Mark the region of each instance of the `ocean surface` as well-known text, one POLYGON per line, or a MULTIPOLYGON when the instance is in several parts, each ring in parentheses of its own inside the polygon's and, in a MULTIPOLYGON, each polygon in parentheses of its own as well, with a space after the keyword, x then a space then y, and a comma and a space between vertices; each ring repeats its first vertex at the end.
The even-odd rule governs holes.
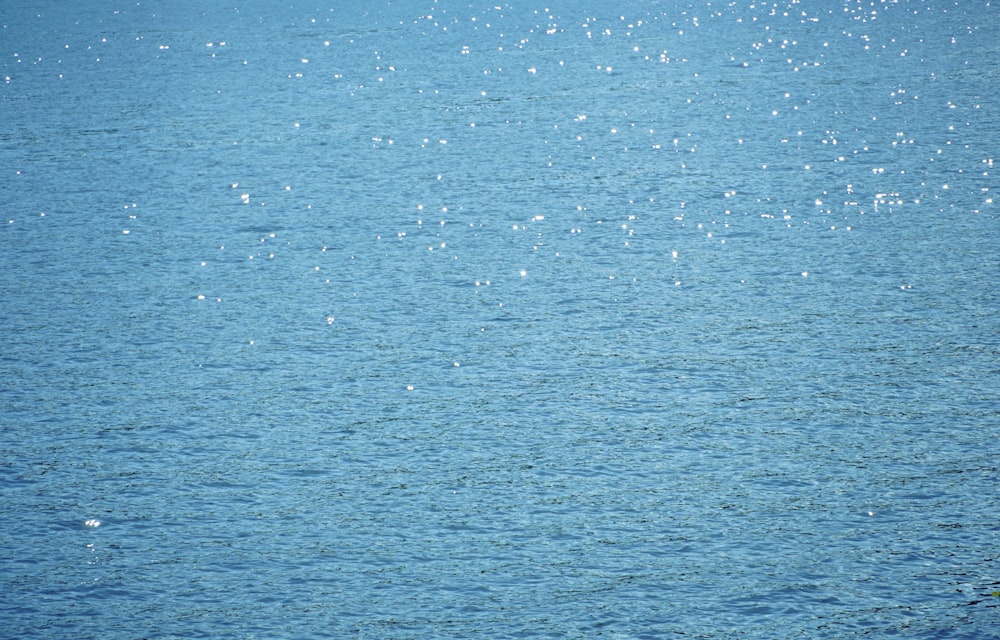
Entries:
POLYGON ((988 1, 497 1, 447 0, 299 1, 0 1, 0 638, 421 638, 996 638, 1000 636, 1000 364, 1000 7, 988 1))

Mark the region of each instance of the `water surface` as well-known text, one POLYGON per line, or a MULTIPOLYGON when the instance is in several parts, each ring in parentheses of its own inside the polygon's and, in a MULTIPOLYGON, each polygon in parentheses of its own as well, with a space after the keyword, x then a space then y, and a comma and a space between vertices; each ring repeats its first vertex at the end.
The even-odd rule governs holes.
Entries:
POLYGON ((444 0, 333 4, 115 3, 7 6, 0 17, 0 492, 7 516, 0 530, 0 607, 9 637, 662 638, 990 637, 997 627, 1000 367, 996 186, 1000 109, 996 96, 1000 15, 991 3, 844 2, 830 10, 790 3, 695 2, 482 4, 444 0))

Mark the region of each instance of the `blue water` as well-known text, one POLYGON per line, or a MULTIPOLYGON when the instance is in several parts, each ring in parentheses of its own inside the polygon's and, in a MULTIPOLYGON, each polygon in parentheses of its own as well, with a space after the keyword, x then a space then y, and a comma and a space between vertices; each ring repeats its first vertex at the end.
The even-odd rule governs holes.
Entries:
POLYGON ((481 3, 453 0, 341 2, 41 2, 0 4, 0 636, 14 638, 980 638, 1000 632, 1000 323, 1000 184, 1000 10, 991 2, 619 2, 481 3))

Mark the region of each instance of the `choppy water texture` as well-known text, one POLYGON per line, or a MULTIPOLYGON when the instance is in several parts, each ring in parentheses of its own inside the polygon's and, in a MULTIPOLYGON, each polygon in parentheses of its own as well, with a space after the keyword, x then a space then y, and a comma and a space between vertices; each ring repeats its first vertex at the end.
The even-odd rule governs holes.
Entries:
POLYGON ((1000 415, 1000 228, 995 200, 1000 158, 1000 12, 991 2, 618 2, 482 3, 456 0, 385 2, 60 2, 3 3, 0 12, 0 455, 0 636, 23 638, 668 638, 996 637, 1000 624, 1000 415))

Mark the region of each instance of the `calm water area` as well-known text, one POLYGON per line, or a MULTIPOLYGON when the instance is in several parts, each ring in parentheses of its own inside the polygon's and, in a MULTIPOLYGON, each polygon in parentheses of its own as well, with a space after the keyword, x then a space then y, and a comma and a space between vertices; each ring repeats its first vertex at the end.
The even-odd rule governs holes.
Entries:
POLYGON ((646 1, 303 0, 0 2, 0 638, 411 638, 996 638, 1000 636, 1000 415, 1000 9, 990 1, 646 1))

